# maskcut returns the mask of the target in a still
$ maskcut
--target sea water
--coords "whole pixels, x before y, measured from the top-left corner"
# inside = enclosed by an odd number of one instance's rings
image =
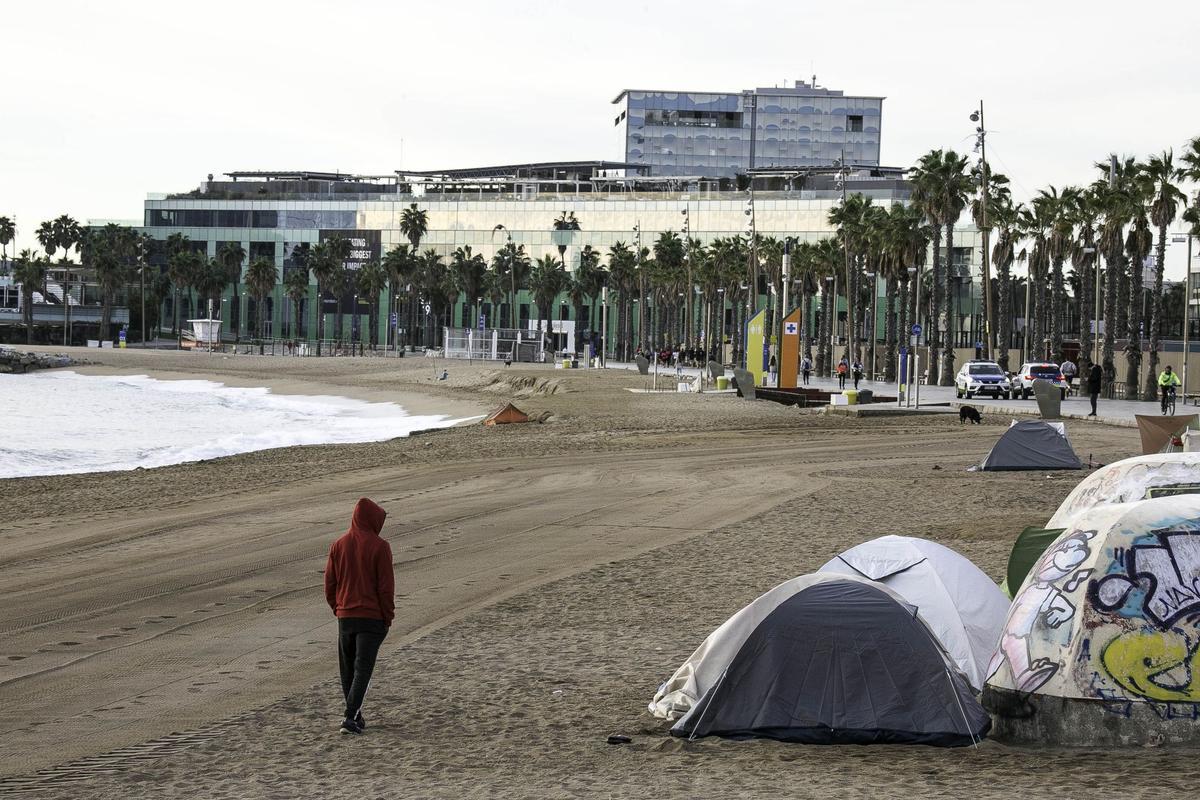
[[[299,445],[380,441],[405,436],[416,430],[450,426],[459,421],[444,415],[412,416],[394,403],[372,403],[339,397],[277,395],[264,388],[234,388],[203,380],[162,381],[143,376],[84,376],[67,370],[19,375],[0,375],[0,478],[151,468],[254,451]]]

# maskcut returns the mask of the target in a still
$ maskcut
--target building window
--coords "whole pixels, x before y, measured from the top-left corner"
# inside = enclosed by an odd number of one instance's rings
[[[849,115],[847,123],[847,132],[863,132],[863,115]]]

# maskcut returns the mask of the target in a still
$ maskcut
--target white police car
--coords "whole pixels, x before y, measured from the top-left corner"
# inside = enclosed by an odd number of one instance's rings
[[[970,399],[977,395],[990,395],[998,398],[1009,399],[1011,390],[1009,378],[996,362],[983,360],[970,360],[961,367],[957,375],[955,384],[957,397]]]

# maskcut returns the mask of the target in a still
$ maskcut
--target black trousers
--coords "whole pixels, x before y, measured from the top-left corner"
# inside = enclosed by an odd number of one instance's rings
[[[339,630],[338,649],[341,684],[345,701],[345,719],[354,719],[360,712],[371,678],[379,649],[386,636],[387,627],[382,620],[359,618],[339,618]]]
[[[1093,392],[1089,394],[1091,406],[1091,414],[1096,416],[1097,412],[1097,403],[1099,392]]]

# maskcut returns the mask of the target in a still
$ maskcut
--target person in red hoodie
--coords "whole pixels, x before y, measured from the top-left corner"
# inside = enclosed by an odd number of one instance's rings
[[[361,498],[356,504],[349,530],[331,545],[324,574],[326,600],[338,619],[339,631],[338,648],[341,683],[345,702],[345,714],[339,730],[345,734],[361,734],[366,727],[361,710],[379,650],[394,617],[394,575],[390,545],[379,535],[388,512],[368,498]]]

